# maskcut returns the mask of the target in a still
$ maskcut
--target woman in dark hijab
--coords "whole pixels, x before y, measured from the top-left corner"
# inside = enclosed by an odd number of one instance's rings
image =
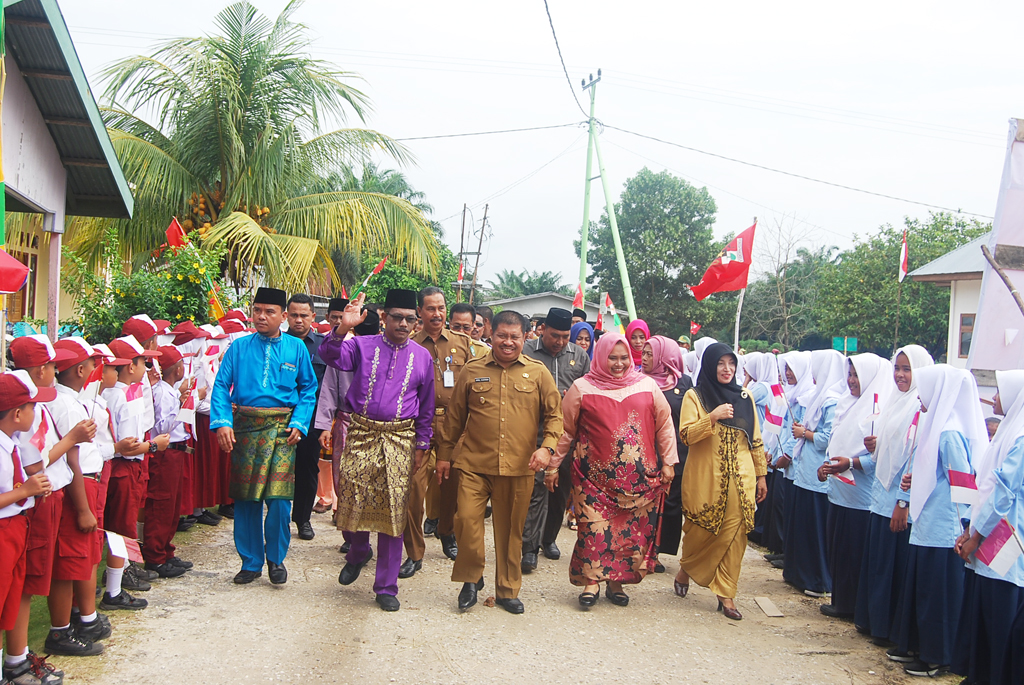
[[[726,617],[736,620],[743,618],[734,601],[748,532],[753,528],[756,505],[767,496],[766,476],[767,465],[753,397],[735,381],[737,358],[728,345],[716,342],[704,351],[697,387],[686,392],[680,411],[680,439],[690,448],[682,482],[682,502],[685,519],[680,568],[674,586],[677,596],[686,597],[691,579],[715,592]]]

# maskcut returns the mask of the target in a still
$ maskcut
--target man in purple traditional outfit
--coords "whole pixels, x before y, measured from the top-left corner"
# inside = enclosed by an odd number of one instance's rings
[[[417,322],[416,293],[410,290],[389,290],[383,309],[384,334],[345,339],[348,332],[366,319],[361,309],[365,294],[347,306],[341,322],[319,349],[326,364],[353,374],[343,407],[350,416],[344,451],[340,461],[339,498],[336,521],[339,529],[348,532],[351,545],[338,581],[344,586],[353,583],[372,556],[369,539],[370,532],[378,532],[378,558],[374,588],[377,602],[385,612],[399,610],[397,579],[402,560],[403,542],[410,478],[421,466],[431,441],[434,409],[434,383],[433,360],[429,352],[409,338]]]

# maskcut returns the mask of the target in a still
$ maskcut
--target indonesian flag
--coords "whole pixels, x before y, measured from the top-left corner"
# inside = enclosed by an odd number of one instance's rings
[[[879,393],[873,393],[873,405],[872,416],[879,416],[880,414],[879,397]]]
[[[572,307],[582,309],[584,305],[584,300],[583,296],[582,285],[578,283],[577,291],[572,304]]]
[[[344,285],[342,285],[342,298],[347,299],[349,299],[348,296],[346,289]]]
[[[103,532],[105,532],[110,553],[110,555],[116,557],[142,563],[144,560],[137,540],[124,537],[114,532],[108,530]]]
[[[177,416],[177,420],[194,426],[196,422],[196,391],[192,390],[186,397],[179,410]]]
[[[463,283],[464,277],[464,262],[460,261],[457,280],[460,285]]]
[[[772,405],[777,410],[780,415],[784,415],[788,406],[788,402],[781,384],[776,383],[771,386],[772,398]]]
[[[372,273],[367,276],[359,287],[353,292],[353,297],[357,296],[368,284],[373,275],[377,275],[383,268],[387,260],[387,256],[379,262],[373,270]]]
[[[690,325],[690,335],[695,336],[702,329],[702,325],[695,322],[691,320]]]
[[[920,410],[915,413],[913,420],[908,428],[906,444],[912,445],[916,439],[920,415]]]
[[[741,290],[747,286],[756,223],[736,237],[725,247],[708,268],[698,285],[691,287],[691,291],[696,300],[700,301],[713,293]]]
[[[852,466],[852,459],[851,462],[851,467],[845,471],[834,475],[840,481],[848,485],[853,486],[857,486],[856,481],[854,476],[854,472]]]
[[[1015,528],[1005,519],[1001,519],[989,536],[982,541],[975,553],[976,558],[984,563],[999,575],[1005,577],[1013,567],[1018,557],[1022,555],[1021,543],[1016,537]]]
[[[599,311],[597,317],[596,323],[595,330],[604,330],[603,315],[601,311]]]
[[[46,411],[40,411],[40,422],[37,430],[30,438],[29,443],[45,457],[46,436],[49,430]]]
[[[181,247],[187,245],[189,240],[184,230],[178,221],[176,217],[172,217],[171,222],[165,232],[167,240],[167,245],[171,247]]]
[[[144,413],[145,403],[144,388],[142,383],[134,383],[125,388],[125,395],[127,403],[128,416],[140,416]]]
[[[771,408],[766,408],[765,415],[765,421],[762,427],[762,431],[777,436],[781,434],[783,422],[783,416],[777,415],[772,413]]]
[[[606,309],[613,315],[613,323],[617,332],[624,335],[625,331],[620,318],[615,310],[613,303],[610,297],[610,294],[606,293],[605,304]]]
[[[104,367],[104,363],[102,358],[97,358],[95,367],[93,371],[89,376],[82,390],[79,395],[80,402],[85,403],[95,402],[101,391],[102,379]]]
[[[949,475],[951,497],[951,501],[957,504],[976,505],[979,500],[979,492],[974,474],[950,470]]]
[[[908,256],[907,233],[905,228],[903,235],[900,256],[898,282],[902,283],[908,272]]]
[[[220,345],[211,345],[205,350],[205,355],[209,357],[215,357],[220,354]]]

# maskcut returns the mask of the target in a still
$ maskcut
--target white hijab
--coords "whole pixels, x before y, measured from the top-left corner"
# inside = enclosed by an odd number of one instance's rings
[[[786,383],[785,389],[791,408],[795,408],[798,404],[806,408],[815,393],[815,387],[811,369],[811,352],[801,351],[791,351],[781,355],[781,370],[784,374],[786,365],[790,368],[797,380],[796,386]]]
[[[847,361],[856,371],[860,385],[860,395],[855,397],[848,391],[840,398],[837,404],[834,425],[827,451],[828,458],[839,457],[851,458],[867,454],[863,443],[865,436],[870,434],[874,410],[874,394],[878,394],[879,406],[885,403],[896,388],[893,379],[892,365],[889,361],[869,353],[852,356]]]
[[[764,383],[770,387],[771,386],[779,383],[779,367],[778,360],[775,354],[771,353],[751,353],[748,357],[747,364],[745,367],[746,372],[751,375],[754,381]],[[754,355],[759,355],[753,360],[750,358]]]
[[[920,405],[917,388],[918,371],[934,364],[932,357],[922,346],[912,344],[899,349],[891,360],[894,366],[899,355],[903,354],[907,357],[912,370],[910,387],[905,393],[896,388],[889,401],[882,404],[882,412],[881,419],[876,427],[875,475],[887,490],[891,489],[893,479],[908,461],[912,446],[907,439],[910,425]]]
[[[836,350],[816,350],[811,352],[811,373],[815,386],[815,393],[808,404],[803,423],[806,428],[812,431],[816,430],[822,416],[824,405],[831,400],[838,400],[846,388],[846,358]]]
[[[751,380],[755,383],[757,379],[754,377],[753,372],[758,360],[762,355],[763,353],[755,351],[744,355],[744,363],[743,368],[745,373],[751,376]]]
[[[1024,434],[1024,370],[995,371],[1000,403],[1004,411],[1004,418],[986,452],[975,460],[976,480],[979,490],[979,505],[972,508],[972,512],[977,512],[990,497],[995,488],[995,478],[992,473],[1000,467],[1016,440]]]
[[[921,405],[928,410],[922,412],[918,429],[918,445],[913,457],[913,481],[911,489],[910,516],[916,520],[936,485],[939,443],[941,434],[946,431],[959,431],[967,441],[970,455],[980,455],[988,446],[987,432],[975,380],[970,372],[944,364],[940,364],[920,370],[916,375]]]
[[[697,340],[694,344],[694,350],[696,353],[696,362],[691,378],[693,382],[694,386],[696,386],[701,366],[704,351],[711,345],[719,341],[710,337],[704,337]]]

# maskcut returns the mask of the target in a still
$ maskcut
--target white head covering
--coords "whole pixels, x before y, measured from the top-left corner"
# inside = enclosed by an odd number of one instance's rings
[[[687,374],[692,376],[693,372],[695,372],[697,368],[697,361],[698,359],[695,351],[685,352],[683,356],[685,367]]]
[[[907,440],[910,424],[920,406],[917,389],[918,371],[934,364],[932,357],[922,346],[912,344],[899,349],[893,357],[892,362],[894,366],[899,355],[904,354],[909,361],[912,371],[910,388],[905,393],[896,388],[888,402],[882,404],[882,413],[880,421],[876,426],[877,441],[875,455],[875,475],[887,490],[891,489],[893,479],[910,457],[911,443]]]
[[[710,337],[704,337],[697,340],[694,344],[694,349],[697,356],[694,370],[691,376],[694,385],[696,385],[699,375],[703,354],[706,349],[711,345],[719,341]]]
[[[811,371],[811,352],[801,351],[793,351],[782,354],[780,371],[784,373],[786,365],[790,368],[797,380],[796,386],[786,383],[785,392],[792,408],[799,404],[806,408],[815,393],[815,386]]]
[[[762,355],[763,353],[755,351],[742,356],[744,357],[742,366],[744,373],[751,375],[752,380],[756,382],[757,379],[753,376],[753,372],[758,360]],[[742,384],[740,377],[736,380]]]
[[[805,427],[812,431],[816,429],[821,418],[824,405],[831,400],[838,400],[846,387],[846,358],[836,350],[816,350],[811,352],[811,372],[815,385],[815,392],[807,407],[803,423]]]
[[[915,373],[922,407],[928,409],[922,413],[918,428],[918,444],[913,459],[913,483],[911,489],[910,515],[916,520],[935,487],[940,435],[946,431],[959,431],[966,439],[971,455],[980,455],[988,446],[988,437],[975,380],[970,372],[944,364],[938,364]]]
[[[748,357],[748,361],[745,367],[746,372],[751,375],[755,382],[763,382],[769,386],[774,385],[779,383],[779,364],[776,355],[772,353],[751,353]],[[750,357],[755,354],[759,354],[755,361],[751,362]]]
[[[995,372],[1000,403],[1004,411],[1004,417],[988,449],[974,461],[976,480],[979,490],[979,505],[972,508],[972,512],[980,511],[981,507],[990,497],[994,489],[995,479],[992,473],[1001,466],[1011,448],[1018,438],[1024,435],[1024,370],[1006,370]]]
[[[883,405],[896,388],[893,378],[892,364],[888,361],[870,353],[854,355],[846,361],[856,370],[860,385],[860,395],[855,397],[848,391],[840,398],[837,404],[833,429],[827,451],[829,457],[845,457],[850,458],[866,454],[866,449],[863,443],[864,437],[870,434],[872,417],[874,410],[874,394],[878,394],[879,407]]]

